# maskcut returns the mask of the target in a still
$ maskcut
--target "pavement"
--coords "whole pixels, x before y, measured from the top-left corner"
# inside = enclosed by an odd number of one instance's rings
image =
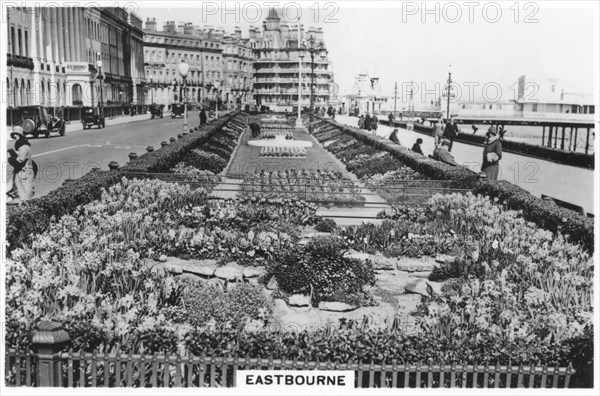
[[[108,170],[108,164],[112,161],[116,161],[122,166],[129,162],[129,153],[136,153],[139,157],[146,152],[146,146],[152,146],[156,149],[161,148],[161,141],[168,141],[170,137],[176,137],[183,129],[183,118],[171,119],[169,115],[162,119],[150,119],[150,114],[143,114],[132,117],[128,116],[111,119],[107,119],[105,129],[93,129],[82,130],[81,123],[74,122],[67,126],[65,137],[54,134],[49,138],[42,137],[29,139],[32,147],[32,155],[39,167],[39,172],[34,185],[36,197],[44,196],[49,192],[61,186],[66,179],[77,179],[89,172],[92,168],[97,167],[103,170]],[[188,126],[193,127],[199,124],[198,112],[190,112]],[[12,176],[12,167],[6,166],[2,173],[5,178],[4,183]],[[9,140],[7,147],[13,147]]]
[[[500,163],[500,178],[520,186],[539,198],[542,194],[583,207],[587,213],[594,213],[594,170],[585,169],[561,164],[511,153],[503,153],[503,157]],[[453,143],[452,153],[458,163],[479,173],[482,159],[482,147],[457,142]],[[399,128],[398,137],[404,147],[411,148],[418,138],[423,139],[422,148],[423,152],[428,155],[433,153],[434,145],[433,137],[420,133]],[[358,118],[344,115],[336,115],[336,122],[356,127],[358,122]],[[391,133],[393,128],[383,125],[379,125],[376,135],[387,138]]]

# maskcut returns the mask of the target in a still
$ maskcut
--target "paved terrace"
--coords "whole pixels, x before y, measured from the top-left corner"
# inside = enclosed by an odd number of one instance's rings
[[[542,194],[583,207],[587,213],[594,213],[594,170],[583,169],[510,153],[504,153],[500,165],[500,179],[509,181],[527,190],[535,196],[540,197]],[[476,171],[480,170],[483,148],[463,143],[454,142],[452,153],[458,163]],[[423,139],[422,149],[425,155],[433,154],[434,145],[433,137],[405,129],[399,127],[398,138],[403,146],[410,148],[418,138]],[[335,120],[340,123],[356,127],[359,118],[341,115],[337,115]],[[376,135],[388,138],[393,128],[380,124]]]

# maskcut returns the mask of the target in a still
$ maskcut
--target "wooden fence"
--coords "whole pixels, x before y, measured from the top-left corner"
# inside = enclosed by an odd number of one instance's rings
[[[91,353],[70,351],[47,354],[30,352],[26,354],[8,348],[6,355],[6,368],[5,377],[7,386],[104,387],[236,387],[236,370],[350,370],[355,372],[355,388],[567,388],[574,371],[571,367],[526,366],[477,364],[433,364],[406,364],[395,361],[389,364],[324,362],[316,362],[267,358],[188,356],[158,354],[148,355]]]

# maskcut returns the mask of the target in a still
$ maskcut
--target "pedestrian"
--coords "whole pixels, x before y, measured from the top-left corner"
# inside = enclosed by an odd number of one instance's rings
[[[448,139],[443,139],[441,144],[435,147],[433,155],[439,159],[440,161],[453,166],[460,166],[455,160],[451,153],[450,153],[448,149],[450,142]]]
[[[332,120],[335,120],[336,113],[336,109],[334,107],[332,110]]]
[[[412,151],[418,153],[422,155],[424,155],[421,148],[421,143],[422,145],[423,141],[421,138],[419,138],[415,141],[417,142],[412,146]]]
[[[333,107],[331,106],[330,105],[327,111],[327,115],[331,118],[333,117]]]
[[[364,128],[368,131],[372,130],[371,129],[371,118],[368,112],[367,112],[365,117],[364,124]]]
[[[395,122],[395,117],[393,113],[391,112],[388,116],[389,126],[393,127]]]
[[[434,126],[434,143],[436,147],[441,144],[442,139],[444,131],[444,125],[442,117],[440,116]]]
[[[365,129],[365,118],[362,114],[359,116],[358,123],[358,128],[362,130],[363,129]]]
[[[457,129],[456,131],[457,126],[453,118],[454,117],[451,117],[446,124],[443,134],[443,138],[447,139],[449,141],[448,150],[450,152],[451,152],[454,140],[457,134]]]
[[[484,144],[483,157],[481,171],[486,175],[488,180],[492,180],[494,181],[498,180],[499,172],[499,162],[502,157],[502,144],[500,140],[495,127],[490,127],[487,134],[486,133],[487,138]]]
[[[207,116],[206,112],[204,108],[202,108],[199,115],[200,119],[200,126],[202,126],[206,125],[207,121]]]
[[[376,115],[374,113],[373,116],[371,118],[371,128],[374,132],[376,134],[378,126],[378,119]]]
[[[397,136],[398,129],[396,127],[391,134],[389,138],[391,141],[397,144],[400,144],[399,140]]]
[[[23,135],[23,128],[17,125],[9,136],[15,140],[14,149],[8,150],[8,162],[13,168],[13,175],[8,184],[7,189],[7,201],[26,201],[34,197],[34,180],[37,173],[37,166],[31,157],[31,145],[27,138]]]

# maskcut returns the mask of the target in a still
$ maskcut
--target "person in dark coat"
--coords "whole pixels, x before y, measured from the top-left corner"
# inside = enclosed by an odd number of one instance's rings
[[[249,127],[250,127],[252,133],[252,137],[255,138],[260,136],[260,125],[256,123],[252,122],[254,123],[250,123]]]
[[[448,139],[444,139],[440,145],[436,146],[433,153],[434,157],[437,157],[440,161],[453,166],[459,166],[452,155],[447,148],[450,143]]]
[[[375,135],[378,127],[378,119],[376,115],[374,113],[373,116],[371,118],[371,130],[373,130]]]
[[[358,121],[358,128],[361,129],[365,129],[365,119],[363,115],[360,115]]]
[[[454,117],[451,117],[446,124],[446,126],[443,134],[443,138],[447,139],[449,142],[448,151],[451,152],[454,140],[456,138],[457,132],[457,125],[453,118]]]
[[[487,176],[488,180],[492,180],[494,181],[498,180],[499,172],[499,162],[502,157],[502,144],[500,140],[495,127],[490,127],[487,134],[486,133],[487,138],[484,144],[483,157],[481,171]]]
[[[423,153],[420,145],[424,142],[423,141],[421,138],[418,138],[416,142],[412,147],[412,151],[420,154],[423,155]]]
[[[364,124],[366,130],[369,131],[371,130],[371,118],[368,112],[367,113],[365,117]]]
[[[199,114],[200,120],[200,125],[202,126],[206,124],[207,122],[207,116],[206,112],[204,108],[203,107]]]
[[[391,141],[397,144],[400,144],[399,140],[397,136],[398,128],[394,129],[389,138]]]

